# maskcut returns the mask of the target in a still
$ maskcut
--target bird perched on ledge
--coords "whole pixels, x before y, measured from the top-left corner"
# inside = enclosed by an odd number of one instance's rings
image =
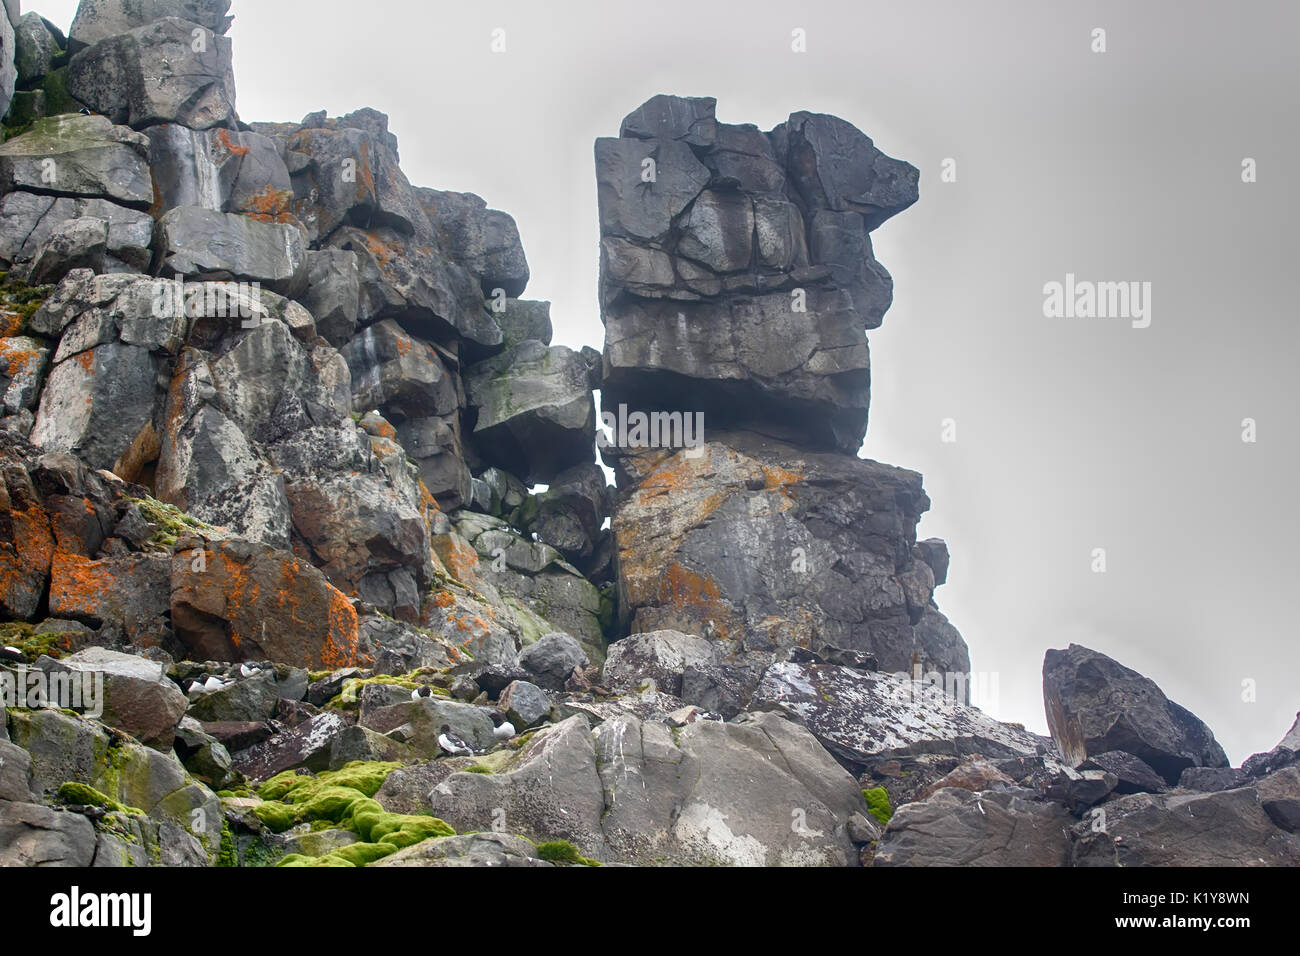
[[[451,730],[449,725],[445,724],[440,727],[440,733],[437,741],[441,750],[449,756],[473,756],[475,752],[470,746]]]

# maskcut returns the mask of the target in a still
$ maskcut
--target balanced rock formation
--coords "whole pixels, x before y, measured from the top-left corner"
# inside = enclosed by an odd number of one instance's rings
[[[756,678],[793,647],[862,651],[886,671],[964,675],[971,669],[965,643],[933,603],[933,590],[948,572],[946,547],[918,548],[915,526],[930,505],[919,474],[855,458],[866,429],[870,377],[866,330],[879,326],[892,298],[892,280],[872,256],[869,233],[917,200],[917,170],[880,152],[868,137],[836,117],[799,112],[772,132],[717,122],[713,99],[658,96],[624,119],[620,137],[595,144],[602,236],[601,302],[606,334],[601,397],[610,430],[601,447],[617,474],[618,498],[613,517],[621,620],[632,632],[672,629],[707,637]]]
[[[596,145],[605,352],[557,343],[550,303],[522,299],[532,275],[516,220],[471,193],[418,187],[407,180],[387,117],[374,109],[251,125],[238,116],[228,0],[83,0],[68,32],[7,0],[0,24],[0,752],[0,865],[43,866],[1142,865],[1300,860],[1300,734],[1233,769],[1206,727],[1144,678],[1082,647],[1049,654],[1044,681],[1052,740],[981,713],[967,646],[934,600],[951,564],[946,544],[917,534],[930,503],[918,473],[856,457],[867,427],[871,382],[867,338],[890,306],[893,281],[872,254],[871,233],[918,199],[918,174],[840,118],[799,111],[771,132],[718,122],[714,99],[654,96]]]

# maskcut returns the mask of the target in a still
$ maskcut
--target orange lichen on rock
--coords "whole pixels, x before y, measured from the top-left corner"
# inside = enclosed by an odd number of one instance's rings
[[[290,190],[277,190],[268,184],[252,196],[242,207],[240,211],[249,217],[259,221],[281,224],[286,224],[293,220],[292,208],[293,196]]]
[[[0,309],[0,337],[11,337],[19,335],[24,325],[24,320],[21,314]]]
[[[220,129],[217,134],[217,138],[220,144],[231,154],[241,158],[247,156],[251,152],[251,148],[232,143],[228,133],[225,129]]]
[[[717,627],[716,636],[725,639],[727,627],[722,623],[732,615],[732,609],[722,596],[715,581],[711,578],[687,568],[678,562],[672,562],[660,579],[658,603],[690,612],[691,616],[702,621],[714,621]]]

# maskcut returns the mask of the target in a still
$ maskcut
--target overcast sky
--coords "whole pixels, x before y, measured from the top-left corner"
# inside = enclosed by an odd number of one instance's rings
[[[1040,671],[1044,650],[1079,641],[1139,670],[1208,722],[1235,762],[1277,743],[1300,709],[1300,649],[1294,622],[1297,434],[1297,188],[1300,4],[1276,2],[871,0],[711,2],[431,2],[427,0],[235,0],[233,38],[242,119],[295,120],[322,107],[335,116],[368,104],[389,113],[407,174],[415,184],[476,192],[517,218],[533,274],[527,297],[552,299],[558,343],[600,346],[593,139],[617,134],[621,118],[656,92],[717,96],[719,120],[770,128],[798,109],[838,114],[922,170],[922,202],[875,232],[877,256],[896,277],[896,304],[872,338],[874,393],[864,456],[922,471],[934,505],[920,532],[950,541],[953,570],[937,601],[969,641],[975,669],[999,674],[994,714],[1044,732]],[[1118,320],[1044,318],[1043,286],[1073,273],[1083,280],[1152,282],[1150,328]],[[66,27],[75,1],[49,0],[34,7]],[[1258,182],[1242,183],[1242,158],[1257,160]],[[957,182],[939,182],[944,159],[956,159]],[[1257,420],[1258,442],[1240,440],[1245,417]],[[807,31],[807,53],[791,52],[793,29]],[[506,53],[490,52],[493,29],[505,29]],[[956,420],[957,442],[941,442],[943,420]],[[1107,572],[1093,572],[1093,549],[1106,548]],[[1106,29],[1106,53],[1091,52],[1096,27]],[[1243,681],[1255,681],[1256,702],[1243,701]]]

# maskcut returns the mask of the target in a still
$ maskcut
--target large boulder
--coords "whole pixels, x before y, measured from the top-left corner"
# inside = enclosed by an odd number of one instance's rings
[[[206,540],[192,536],[181,540],[172,562],[172,624],[177,640],[189,650],[195,660],[267,660],[314,669],[336,669],[355,664],[358,643],[357,614],[350,603],[319,570],[289,553],[246,542]]]
[[[678,697],[682,696],[683,674],[691,666],[708,666],[714,664],[714,645],[702,638],[669,630],[634,634],[611,644],[602,673],[604,683],[614,689],[637,690],[648,684],[656,690]]]
[[[166,675],[161,665],[140,657],[95,647],[81,651],[52,665],[49,669],[87,675],[102,674],[104,679],[103,722],[132,735],[145,744],[170,753],[177,725],[185,713],[187,705],[186,697]]]
[[[1036,755],[1041,745],[1037,737],[1015,726],[1001,723],[976,708],[970,707],[932,684],[881,673],[870,673],[833,665],[777,663],[766,672],[747,709],[754,711],[776,711],[805,725],[830,752],[849,765],[866,766],[874,756],[917,749],[958,755],[979,754],[992,758]]]
[[[1073,643],[1067,650],[1048,650],[1043,667],[1044,697],[1049,729],[1064,759],[1075,766],[1091,755],[1120,750],[1138,757],[1175,785],[1186,767],[1227,767],[1228,759],[1209,728],[1191,712],[1169,700],[1154,682],[1098,652]]]
[[[183,276],[188,280],[244,280],[263,284],[272,291],[292,297],[303,290],[307,276],[306,242],[301,228],[293,223],[264,222],[242,215],[222,213],[196,206],[183,206],[171,210],[159,220],[157,230],[158,249],[164,273]]]
[[[464,379],[471,415],[474,421],[473,441],[483,459],[521,477],[527,484],[546,483],[569,467],[591,461],[594,456],[595,412],[586,365],[579,354],[564,346],[546,346],[537,340],[523,342],[501,355],[467,368]]]
[[[980,792],[950,787],[939,790],[926,800],[905,805],[894,814],[875,852],[872,866],[951,866],[1060,867],[1068,864],[1070,852],[1069,828],[1075,821],[1060,804],[1036,801],[1034,792],[1016,789]]]
[[[101,199],[71,198],[25,192],[12,192],[0,198],[0,258],[10,263],[32,262],[45,253],[56,236],[70,224],[82,219],[102,221],[108,227],[102,256],[96,256],[91,265],[102,273],[133,273],[147,269],[150,263],[154,222],[148,213]]]
[[[436,785],[429,794],[431,812],[459,831],[502,829],[538,842],[562,839],[572,842],[583,855],[603,861],[611,858],[601,826],[606,807],[591,734],[586,718],[579,715],[536,733],[508,764],[491,774],[456,773]]]
[[[219,34],[226,32],[233,18],[227,15],[232,0],[81,0],[69,32],[69,39],[73,49],[89,46],[109,37],[128,32],[167,17],[177,17],[194,23]]]
[[[487,208],[485,200],[473,194],[419,188],[418,195],[439,236],[442,247],[448,254],[478,276],[485,296],[491,298],[495,295],[516,298],[524,293],[530,273],[515,220],[507,213]]]
[[[191,21],[170,15],[130,30],[109,35],[73,56],[68,77],[70,94],[96,112],[139,130],[159,123],[177,123],[195,130],[222,126],[233,128],[237,120],[231,44],[227,37],[209,33]]]
[[[149,164],[149,139],[128,128],[114,125],[104,116],[61,115],[39,121],[32,129],[0,146],[0,193],[21,190],[64,196],[105,199],[126,206],[147,210],[154,200]]]
[[[151,165],[157,192],[156,212],[160,215],[178,207],[193,206],[216,212],[238,213],[265,222],[286,223],[290,221],[293,193],[289,173],[274,140],[251,132],[221,129],[195,130],[171,123],[144,129],[151,147]]]
[[[1266,786],[1267,778],[1258,785],[1209,793],[1135,794],[1107,802],[1075,826],[1071,864],[1084,867],[1300,866],[1300,836],[1279,827],[1266,808],[1273,801],[1300,798],[1300,775]]]
[[[856,452],[866,431],[870,392],[870,360],[865,330],[879,326],[892,302],[893,280],[874,257],[869,231],[917,200],[917,169],[883,155],[864,134],[839,118],[798,112],[771,133],[715,122],[715,100],[659,95],[625,118],[619,138],[596,141],[596,164],[601,227],[601,304],[606,333],[602,394],[607,407],[679,411],[706,409],[719,425],[778,427],[802,445]]]
[[[613,859],[647,866],[664,859],[687,865],[772,866],[852,866],[858,857],[848,834],[849,818],[866,810],[862,794],[853,778],[838,766],[807,731],[773,714],[752,715],[734,724],[700,719],[675,732],[662,723],[620,717],[602,723],[595,731],[597,762],[607,804],[602,826]]]
[[[619,610],[632,632],[668,629],[704,636],[741,662],[764,668],[782,651],[801,646],[817,653],[827,647],[874,655],[882,671],[940,673],[965,686],[970,661],[962,637],[909,586],[908,578],[919,563],[913,556],[916,524],[929,505],[920,474],[838,454],[804,451],[791,444],[749,433],[709,433],[700,447],[681,449],[649,449],[613,458],[621,491],[611,524],[618,551]]]

